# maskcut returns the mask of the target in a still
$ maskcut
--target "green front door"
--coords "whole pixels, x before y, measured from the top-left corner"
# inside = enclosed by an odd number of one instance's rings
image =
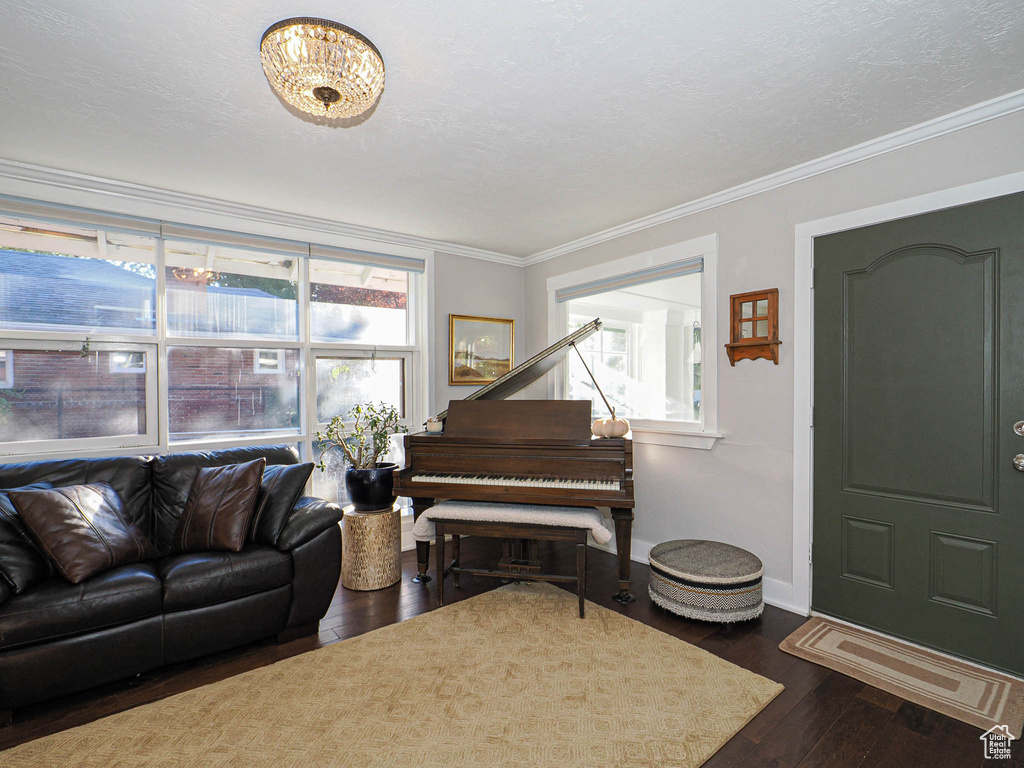
[[[1024,420],[1024,194],[1019,194],[818,238],[814,246],[814,455],[813,608],[817,611],[1012,672],[1024,675],[1024,471],[1015,470],[1014,457],[1024,463],[1024,438],[1014,427]]]

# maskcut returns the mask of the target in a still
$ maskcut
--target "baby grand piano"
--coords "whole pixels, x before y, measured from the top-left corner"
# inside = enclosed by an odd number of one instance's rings
[[[438,415],[445,421],[443,434],[421,433],[405,435],[406,467],[394,475],[394,494],[412,498],[415,519],[438,500],[445,499],[610,508],[614,522],[619,574],[619,591],[613,598],[624,603],[634,600],[630,592],[630,552],[634,502],[631,441],[624,438],[591,438],[591,405],[590,401],[504,400],[553,369],[570,348],[602,327],[596,319],[461,401],[451,401],[448,410]],[[417,541],[418,582],[428,582],[429,543]]]

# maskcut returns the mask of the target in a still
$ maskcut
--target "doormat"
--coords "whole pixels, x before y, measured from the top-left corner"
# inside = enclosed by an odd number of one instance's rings
[[[1000,725],[1007,725],[1015,738],[1020,738],[1024,721],[1024,681],[875,633],[820,617],[813,617],[780,643],[780,649],[796,656],[837,671],[907,700],[985,730]]]

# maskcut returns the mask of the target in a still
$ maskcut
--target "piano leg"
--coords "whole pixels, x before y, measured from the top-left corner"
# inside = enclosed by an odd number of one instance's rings
[[[635,597],[629,592],[630,583],[631,530],[634,517],[632,509],[624,508],[612,508],[611,513],[614,521],[619,571],[619,592],[613,595],[613,599],[620,603],[629,603],[634,601]]]
[[[418,574],[411,579],[416,583],[429,583],[431,579],[427,572],[429,564],[429,542],[416,541],[416,545]],[[428,508],[433,505],[434,500],[427,498],[413,498],[412,502],[414,517],[414,522]]]

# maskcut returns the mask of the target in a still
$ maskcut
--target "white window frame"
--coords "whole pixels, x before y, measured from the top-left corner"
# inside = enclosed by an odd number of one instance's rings
[[[4,362],[4,377],[0,379],[0,389],[9,389],[13,387],[14,381],[14,362],[13,349],[7,349],[5,350],[0,350],[0,354],[2,354]]]
[[[145,351],[150,355],[146,366],[147,430],[145,435],[75,440],[23,441],[0,444],[0,456],[20,461],[122,455],[128,450],[154,453],[194,450],[210,450],[271,443],[295,445],[304,458],[315,461],[316,402],[315,355],[320,352],[358,356],[401,357],[405,358],[405,424],[411,431],[426,419],[430,390],[427,362],[431,356],[431,319],[429,313],[433,253],[423,254],[424,272],[409,271],[407,307],[407,345],[388,346],[310,341],[309,257],[298,257],[298,337],[280,340],[241,336],[169,336],[167,324],[165,241],[191,242],[181,236],[153,237],[156,275],[156,328],[130,332],[109,333],[101,329],[25,330],[0,328],[0,347],[10,349],[80,350],[87,335],[91,349],[101,351]],[[299,389],[299,429],[275,430],[257,434],[213,436],[171,441],[169,432],[168,373],[168,348],[177,346],[256,349],[298,350],[303,382]],[[17,216],[21,221],[39,222],[29,216]],[[241,247],[247,250],[260,250],[249,244]]]
[[[553,343],[567,334],[567,318],[566,303],[556,301],[557,291],[601,280],[625,277],[638,272],[686,260],[701,259],[703,267],[701,274],[701,314],[702,384],[701,421],[693,422],[641,419],[630,419],[634,442],[694,448],[709,450],[723,435],[718,432],[718,388],[717,384],[718,350],[718,235],[712,234],[548,278],[547,283],[548,298],[549,342]],[[568,396],[568,366],[562,365],[560,373],[549,378],[549,397],[563,399]]]
[[[253,374],[282,375],[286,372],[285,365],[285,349],[278,349],[255,348],[253,358]],[[275,357],[273,364],[268,365],[264,364],[262,357],[264,353],[274,353]]]
[[[429,261],[426,273],[409,272],[406,314],[406,345],[378,345],[354,342],[311,341],[306,380],[308,392],[306,414],[308,423],[314,425],[314,431],[323,429],[327,422],[318,422],[316,399],[316,376],[315,367],[317,357],[338,356],[360,358],[401,358],[405,360],[404,402],[402,425],[413,431],[426,420],[428,400],[426,361],[429,355],[427,283],[431,265]],[[302,267],[305,277],[304,307],[300,307],[303,317],[299,326],[308,330],[308,336],[312,340],[311,321],[311,302],[309,298],[309,261],[305,259]]]

